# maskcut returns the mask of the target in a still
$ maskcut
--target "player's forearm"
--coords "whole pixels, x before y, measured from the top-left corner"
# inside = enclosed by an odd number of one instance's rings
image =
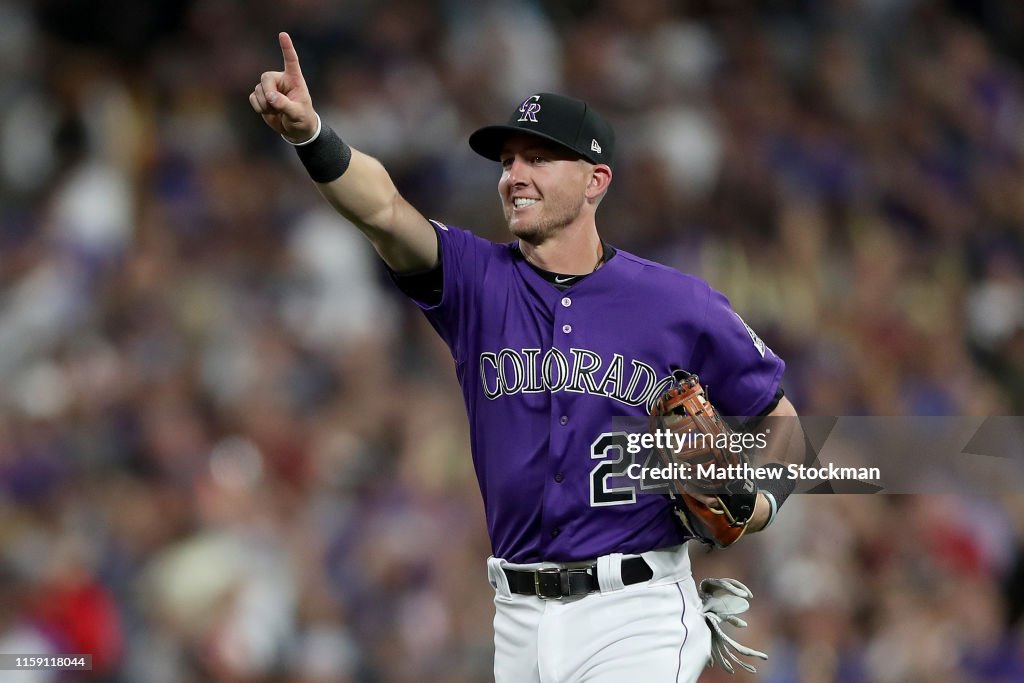
[[[398,272],[411,272],[425,270],[436,265],[437,243],[433,229],[424,217],[401,196],[383,165],[372,157],[352,148],[350,162],[344,174],[328,183],[317,183],[318,190],[331,205],[364,233],[389,267]]]
[[[787,398],[783,397],[776,408],[764,418],[757,428],[758,432],[765,434],[766,446],[759,452],[757,466],[772,465],[785,468],[788,464],[803,462],[804,444],[803,434],[795,408]],[[785,498],[792,489],[791,482],[779,480],[762,481],[762,489],[757,498],[755,509],[748,526],[748,532],[756,532],[761,530],[773,520]]]
[[[797,412],[788,398],[782,397],[776,407],[759,423],[754,431],[765,435],[765,448],[758,450],[756,466],[771,463],[778,463],[784,465],[802,462],[803,438]]]

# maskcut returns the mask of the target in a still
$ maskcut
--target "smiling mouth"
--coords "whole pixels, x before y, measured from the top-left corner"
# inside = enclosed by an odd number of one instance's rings
[[[539,200],[535,199],[521,198],[514,198],[512,202],[514,209],[522,209],[527,208],[537,203]]]

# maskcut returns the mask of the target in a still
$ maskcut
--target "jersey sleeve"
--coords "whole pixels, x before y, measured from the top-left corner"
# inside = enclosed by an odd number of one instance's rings
[[[750,417],[759,415],[775,398],[785,367],[784,361],[774,353],[732,308],[727,297],[708,286],[708,302],[703,325],[694,348],[693,367],[708,391],[711,400],[722,415],[734,417]]]
[[[418,304],[429,307],[438,305],[441,301],[443,289],[443,256],[440,242],[435,233],[437,254],[437,264],[429,270],[410,273],[398,273],[387,267],[389,275],[403,293]]]
[[[431,219],[438,238],[440,262],[442,273],[441,295],[439,299],[425,300],[416,296],[414,292],[405,292],[421,309],[430,323],[449,347],[456,362],[462,362],[467,327],[473,324],[471,317],[476,289],[473,285],[479,278],[493,244],[469,232]]]

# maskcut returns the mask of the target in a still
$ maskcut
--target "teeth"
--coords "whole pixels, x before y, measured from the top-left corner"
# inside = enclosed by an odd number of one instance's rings
[[[513,200],[515,208],[522,208],[531,205],[539,201],[535,199],[521,198],[517,198]]]

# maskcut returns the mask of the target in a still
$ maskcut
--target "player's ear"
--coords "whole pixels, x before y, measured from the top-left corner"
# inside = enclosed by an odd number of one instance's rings
[[[607,190],[612,178],[612,170],[607,164],[594,164],[590,170],[590,176],[586,192],[587,199],[594,199],[603,195]]]

